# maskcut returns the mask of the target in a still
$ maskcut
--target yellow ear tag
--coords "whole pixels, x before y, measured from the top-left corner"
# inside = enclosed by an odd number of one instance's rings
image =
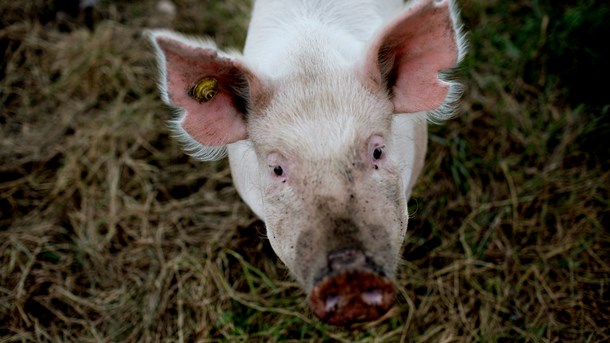
[[[189,90],[188,95],[199,103],[211,101],[217,93],[219,87],[218,82],[215,78],[207,77],[202,79]]]

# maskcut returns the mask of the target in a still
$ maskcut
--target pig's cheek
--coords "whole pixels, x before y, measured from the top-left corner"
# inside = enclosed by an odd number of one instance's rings
[[[267,224],[267,234],[273,249],[277,255],[290,270],[294,270],[295,264],[295,247],[297,236],[293,228],[292,220],[295,215],[295,210],[291,204],[294,204],[290,190],[277,191],[276,187],[270,187],[277,192],[273,192],[269,189],[265,198],[266,202],[268,217],[266,218]]]
[[[394,220],[393,226],[395,227],[391,234],[396,238],[392,240],[395,244],[395,251],[399,250],[405,235],[408,223],[408,215],[407,200],[405,196],[404,188],[401,182],[392,181],[394,182],[388,182],[384,188],[383,196],[388,206],[383,212],[395,214],[393,216]],[[393,178],[398,178],[398,174]]]
[[[368,175],[372,181],[376,192],[384,193],[388,193],[388,190],[392,188],[390,184],[394,182],[399,176],[394,165],[390,162],[385,160],[383,161],[379,161],[375,164],[372,164]]]
[[[296,270],[296,256],[293,249],[294,243],[286,239],[279,232],[275,233],[268,226],[268,235],[269,241],[274,251],[277,256],[288,269],[293,273],[294,270]]]
[[[281,179],[273,176],[269,176],[267,182],[265,193],[266,202],[270,204],[280,205],[286,200],[283,198],[287,196],[284,194],[290,192],[289,185],[286,179]]]

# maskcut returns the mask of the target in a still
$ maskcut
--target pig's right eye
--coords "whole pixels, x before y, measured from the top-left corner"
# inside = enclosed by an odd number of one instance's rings
[[[382,159],[383,151],[381,147],[378,147],[374,149],[373,154],[373,158],[376,160]]]
[[[267,164],[269,168],[269,174],[273,177],[275,181],[280,181],[285,184],[287,176],[285,168],[286,162],[282,155],[278,153],[274,152],[268,155],[267,160]]]

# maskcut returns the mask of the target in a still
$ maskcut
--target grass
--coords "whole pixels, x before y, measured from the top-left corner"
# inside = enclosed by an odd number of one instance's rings
[[[223,341],[278,342],[602,342],[610,340],[610,144],[610,104],[606,89],[595,85],[610,78],[608,46],[599,40],[610,32],[607,20],[610,6],[602,1],[568,0],[559,5],[548,0],[510,1],[465,0],[460,2],[471,45],[461,73],[467,88],[460,117],[431,128],[428,162],[410,203],[412,217],[397,278],[400,290],[396,306],[380,321],[345,330],[319,323],[308,309],[305,296],[271,250],[262,224],[241,201],[233,188],[227,162],[203,163],[190,160],[170,136],[165,125],[171,114],[160,102],[155,85],[156,74],[151,48],[141,34],[143,28],[168,27],[187,33],[211,35],[221,46],[240,48],[244,41],[249,11],[248,1],[178,1],[175,19],[156,11],[156,1],[125,2],[103,1],[95,14],[96,28],[89,32],[80,18],[56,19],[53,1],[0,3],[0,228],[0,342],[90,342]]]

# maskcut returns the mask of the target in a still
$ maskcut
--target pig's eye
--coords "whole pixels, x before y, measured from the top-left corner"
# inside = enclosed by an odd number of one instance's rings
[[[376,161],[377,160],[381,159],[383,155],[383,151],[382,147],[378,147],[374,149],[373,153],[373,157]]]
[[[280,175],[281,177],[284,173],[283,168],[280,166],[275,166],[273,169],[274,174],[279,177]]]
[[[371,163],[374,169],[379,169],[380,165],[384,163],[386,150],[385,152],[386,145],[382,135],[374,135],[370,137],[367,143],[368,146],[367,151],[367,160]]]
[[[286,167],[286,161],[282,155],[276,152],[271,152],[267,157],[267,164],[269,168],[270,174],[276,181],[280,181],[285,184],[287,175],[285,167]]]

